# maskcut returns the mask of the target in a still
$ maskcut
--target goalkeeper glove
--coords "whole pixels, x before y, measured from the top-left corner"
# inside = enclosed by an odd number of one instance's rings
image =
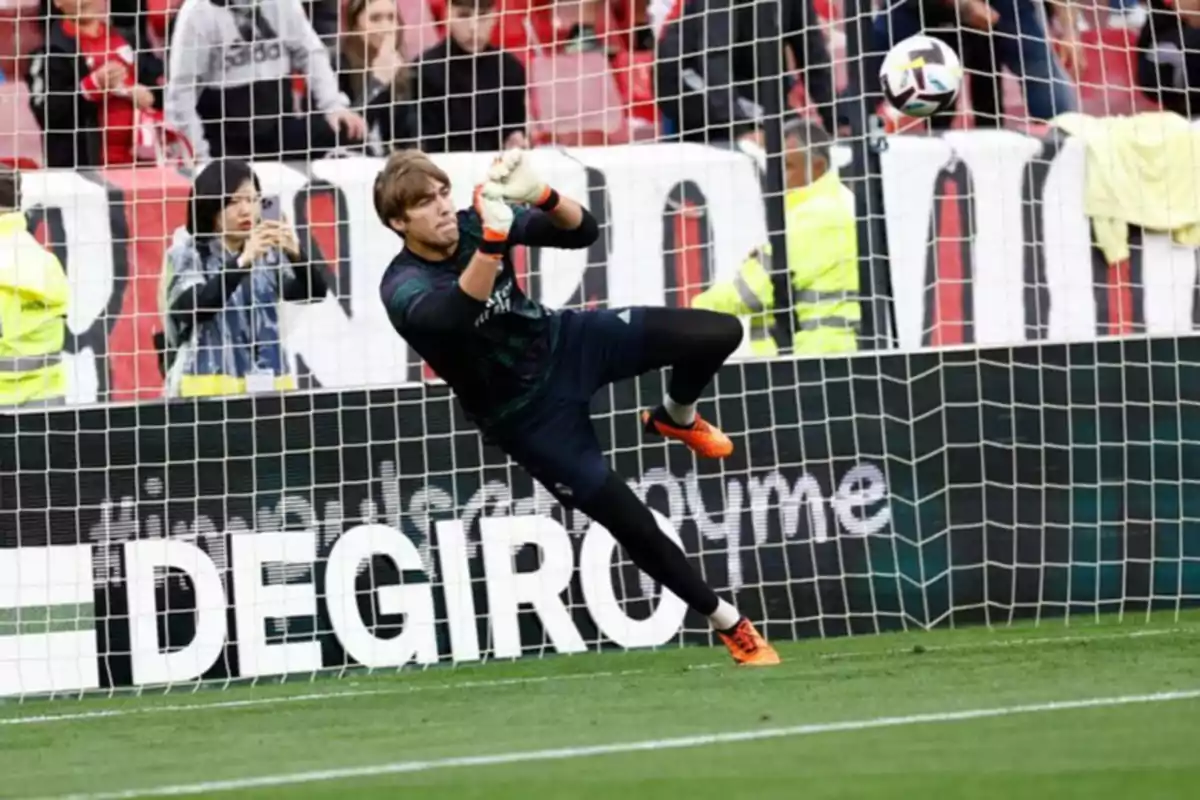
[[[514,218],[513,210],[508,204],[498,184],[489,181],[476,187],[474,198],[474,206],[482,221],[483,227],[483,240],[478,250],[486,255],[500,256],[504,254],[508,237]]]
[[[499,186],[505,198],[512,202],[532,205],[544,211],[551,211],[558,203],[559,198],[558,193],[541,180],[529,162],[527,151],[517,148],[508,150],[495,160],[488,174],[489,180]]]

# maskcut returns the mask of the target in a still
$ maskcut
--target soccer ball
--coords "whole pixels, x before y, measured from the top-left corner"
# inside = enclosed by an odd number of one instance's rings
[[[962,68],[957,54],[942,41],[923,35],[915,35],[896,44],[886,55],[880,73],[880,81],[885,98],[897,110],[912,117],[928,117],[951,108],[956,100],[962,82]]]

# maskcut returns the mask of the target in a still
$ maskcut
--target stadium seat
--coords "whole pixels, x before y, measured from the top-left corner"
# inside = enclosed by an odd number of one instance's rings
[[[144,6],[147,29],[154,43],[165,48],[168,42],[168,33],[171,20],[182,4],[183,0],[144,0]]]
[[[35,0],[0,0],[0,69],[10,81],[23,80],[28,68],[28,54],[42,43],[44,36],[41,24],[37,21],[41,5]]]
[[[611,2],[602,5],[595,22],[595,32],[610,54],[619,54],[631,49],[630,35],[631,28],[625,18],[617,16]],[[551,31],[555,47],[560,47],[566,43],[568,34],[579,19],[579,5],[574,2],[553,6]]]
[[[526,4],[512,0],[505,0],[499,10],[499,19],[492,37],[492,45],[512,53],[527,64],[531,44],[529,10]]]
[[[528,70],[530,60],[554,41],[554,22],[553,11],[550,7],[522,0],[500,0],[499,8],[500,20],[492,36],[493,45],[516,56]]]
[[[558,54],[535,57],[530,63],[529,87],[532,97],[531,108],[537,116],[533,124],[533,138],[536,143],[552,142],[570,146],[580,146],[627,143],[630,138],[621,93],[602,53]]]
[[[1086,49],[1087,62],[1079,83],[1082,111],[1097,116],[1129,114],[1156,109],[1156,104],[1137,89],[1136,68],[1138,30],[1106,27],[1085,31],[1080,35]]]
[[[659,112],[655,101],[654,82],[654,54],[649,52],[621,51],[612,58],[613,74],[616,82],[629,109],[630,121],[643,126],[647,125],[656,129],[659,123]]]
[[[40,128],[30,109],[27,88],[23,82],[8,82],[0,86],[0,163],[24,169],[37,169],[42,166],[43,160]]]

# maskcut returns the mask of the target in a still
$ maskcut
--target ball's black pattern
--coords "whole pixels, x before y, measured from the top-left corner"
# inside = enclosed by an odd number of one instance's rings
[[[902,111],[915,96],[921,95],[923,102],[935,104],[935,113],[941,113],[952,106],[957,96],[957,89],[930,93],[923,65],[944,65],[946,61],[943,49],[933,45],[926,47],[916,48],[907,52],[907,57],[910,62],[920,62],[921,65],[912,68],[913,82],[900,92],[893,92],[888,80],[883,81],[883,92],[886,99],[892,106]]]

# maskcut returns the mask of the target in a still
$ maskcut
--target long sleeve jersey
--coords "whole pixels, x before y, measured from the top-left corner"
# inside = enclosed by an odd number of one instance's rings
[[[560,314],[527,297],[517,282],[510,257],[506,252],[490,298],[483,302],[466,294],[457,282],[481,243],[483,227],[478,213],[471,209],[458,212],[460,238],[456,254],[442,262],[430,262],[405,249],[392,262],[381,281],[381,297],[394,328],[455,392],[466,414],[485,430],[533,400],[544,385],[554,361],[559,333]],[[582,225],[570,231],[556,227],[546,213],[522,207],[514,208],[515,218],[508,240],[510,246],[519,244],[575,249],[587,248],[599,235],[595,219],[585,210]]]
[[[290,74],[294,68],[305,74],[318,111],[328,112],[344,105],[329,55],[306,16],[300,0],[185,0],[179,11],[171,41],[165,107],[168,121],[189,136],[199,161],[209,158],[209,138],[226,126],[276,126],[282,113],[291,111]]]

